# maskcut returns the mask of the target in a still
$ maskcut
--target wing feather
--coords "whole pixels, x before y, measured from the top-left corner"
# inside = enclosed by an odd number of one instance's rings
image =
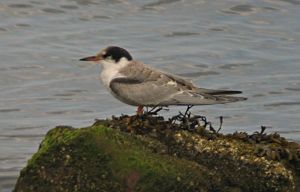
[[[135,62],[130,64],[119,72],[124,76],[113,79],[110,83],[110,88],[115,97],[124,102],[131,105],[155,106],[160,105],[164,106],[169,105],[208,105],[213,104],[233,102],[244,100],[246,98],[227,96],[227,95],[240,93],[240,91],[220,90],[205,89],[196,87],[190,82],[180,77],[170,74],[161,72],[157,70],[149,68],[141,63]]]
[[[135,105],[152,106],[160,105],[161,101],[167,100],[170,96],[175,94],[179,92],[178,91],[174,86],[171,86],[167,84],[161,84],[157,81],[146,81],[142,82],[138,80],[134,79],[129,79],[125,77],[119,77],[121,78],[116,78],[111,81],[110,86],[111,89],[113,93],[117,98],[126,103],[131,105]]]

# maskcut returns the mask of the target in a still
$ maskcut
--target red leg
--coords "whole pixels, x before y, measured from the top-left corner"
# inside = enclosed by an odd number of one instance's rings
[[[136,113],[138,116],[142,115],[143,113],[143,106],[138,106]]]

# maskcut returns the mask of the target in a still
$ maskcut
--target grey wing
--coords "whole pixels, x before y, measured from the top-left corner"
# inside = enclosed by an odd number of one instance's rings
[[[146,80],[142,81],[138,79],[123,77],[117,78],[111,81],[110,87],[115,96],[119,99],[125,103],[132,105],[155,106],[182,105],[206,105],[224,103],[233,102],[243,100],[245,99],[241,97],[219,96],[215,96],[203,93],[194,92],[192,88],[184,86],[183,84],[179,84],[171,79],[167,79],[165,75],[161,75],[158,79],[152,80]]]
[[[173,95],[177,95],[179,91],[176,87],[161,82],[161,79],[144,81],[137,79],[125,77],[119,77],[121,78],[116,78],[111,81],[110,87],[114,95],[119,99],[125,103],[132,105],[154,106],[161,105],[165,105],[164,102],[170,99]],[[167,103],[170,104],[172,103]]]
[[[226,96],[229,95],[238,94],[242,93],[241,91],[231,90],[213,89],[209,89],[201,88],[194,86],[191,82],[187,81],[184,79],[182,77],[166,73],[165,75],[174,81],[178,84],[180,84],[184,91],[180,94],[176,95],[175,94],[173,98],[170,98],[174,101],[179,101],[178,105],[183,105],[187,104],[194,105],[201,105],[220,104],[234,102],[245,100],[247,100],[247,98],[243,97],[238,97]]]
[[[165,105],[204,105],[221,104],[234,102],[246,100],[246,98],[242,97],[237,97],[218,95],[211,95],[202,93],[200,94],[198,93],[185,91],[183,93],[175,95],[167,101],[164,102]]]
[[[166,75],[170,78],[178,83],[179,83],[187,87],[187,88],[191,88],[195,91],[194,92],[201,94],[216,95],[226,95],[239,94],[243,93],[241,91],[231,90],[212,89],[210,89],[200,88],[195,86],[190,82],[182,78],[182,77],[166,73],[165,75]]]
[[[212,104],[233,102],[243,100],[245,99],[240,97],[221,96],[221,94],[234,94],[239,92],[233,91],[230,92],[222,90],[216,90],[204,89],[195,87],[192,83],[180,77],[153,69],[147,67],[141,63],[135,62],[120,71],[126,77],[121,77],[111,80],[110,87],[115,96],[122,101],[128,104],[135,105],[154,106],[159,105],[163,106],[168,105],[207,105]]]

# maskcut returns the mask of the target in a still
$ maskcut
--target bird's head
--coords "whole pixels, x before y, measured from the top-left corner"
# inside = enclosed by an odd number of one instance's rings
[[[126,63],[127,63],[132,60],[132,56],[130,55],[128,51],[123,48],[115,46],[110,46],[102,50],[97,54],[96,55],[87,57],[80,59],[80,61],[92,61],[94,62],[103,64],[104,67],[109,67],[109,65],[117,65],[125,62]]]

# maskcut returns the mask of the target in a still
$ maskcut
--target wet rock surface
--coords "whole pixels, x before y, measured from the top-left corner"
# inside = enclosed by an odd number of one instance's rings
[[[299,191],[300,161],[300,147],[298,143],[288,141],[277,133],[267,134],[263,126],[260,131],[250,134],[240,132],[224,135],[219,133],[219,129],[215,129],[204,117],[191,115],[187,113],[179,115],[167,120],[160,116],[153,115],[112,117],[112,119],[102,120],[97,120],[92,126],[78,129],[66,126],[60,126],[50,130],[41,144],[38,152],[29,160],[28,164],[21,172],[14,191],[161,191]],[[219,122],[222,124],[222,117]]]

